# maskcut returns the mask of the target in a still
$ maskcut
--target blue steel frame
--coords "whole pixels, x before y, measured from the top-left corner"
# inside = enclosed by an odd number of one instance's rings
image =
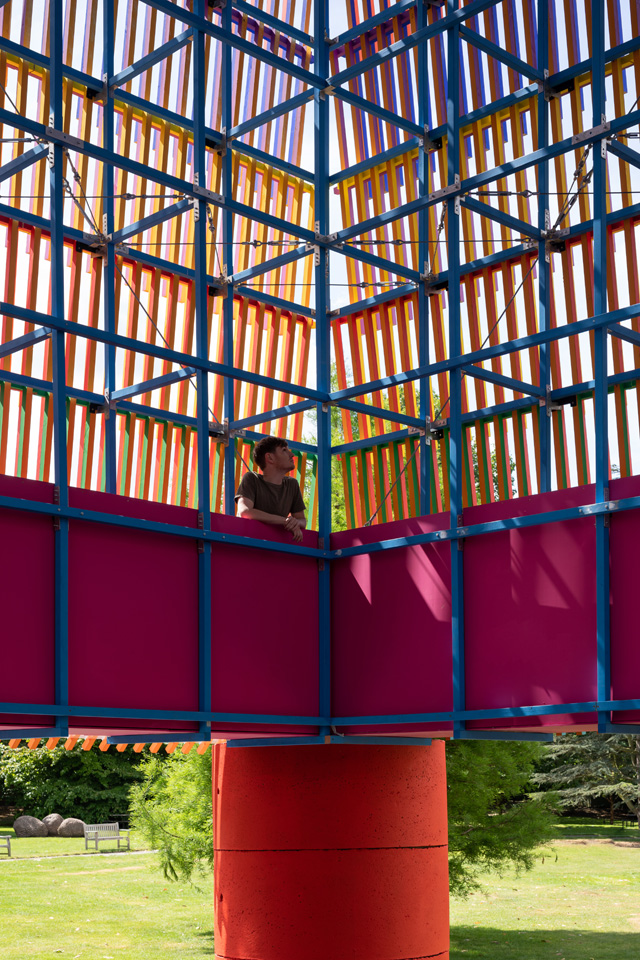
[[[640,109],[612,120],[605,132],[605,64],[640,48],[640,37],[605,51],[604,0],[592,1],[592,58],[548,78],[548,0],[538,0],[537,67],[530,66],[464,26],[464,22],[500,1],[478,0],[459,9],[459,0],[447,0],[446,17],[428,25],[428,0],[402,0],[332,41],[328,32],[329,0],[315,0],[313,37],[242,0],[223,5],[220,27],[205,19],[206,0],[195,0],[191,10],[168,0],[143,1],[184,24],[182,33],[114,76],[114,3],[103,0],[104,76],[92,77],[63,63],[63,0],[50,0],[50,58],[0,37],[0,48],[50,69],[51,103],[50,128],[2,108],[0,118],[42,141],[0,171],[0,182],[47,156],[50,166],[51,222],[1,204],[0,213],[51,231],[51,315],[0,302],[0,313],[37,324],[38,330],[0,346],[1,358],[51,336],[53,348],[52,382],[0,370],[0,379],[53,394],[56,503],[49,504],[0,496],[0,506],[50,515],[55,527],[55,704],[0,703],[0,711],[55,717],[55,726],[3,732],[5,737],[65,735],[71,716],[198,721],[200,739],[209,738],[211,723],[313,724],[319,727],[318,737],[230,741],[237,744],[345,742],[429,742],[408,737],[341,737],[335,725],[406,724],[453,720],[455,738],[547,739],[549,735],[465,730],[466,721],[597,711],[599,730],[623,732],[627,727],[610,724],[611,710],[640,709],[640,699],[610,700],[609,593],[609,514],[640,508],[640,497],[609,501],[607,392],[616,384],[638,381],[640,370],[607,376],[607,340],[610,334],[640,346],[640,335],[619,324],[640,314],[640,304],[607,313],[607,224],[639,214],[640,205],[606,213],[606,150],[640,168],[640,154],[607,138],[640,122]],[[463,549],[467,537],[579,517],[595,517],[597,536],[597,701],[465,711]],[[200,710],[189,712],[69,707],[67,685],[68,525],[75,518],[155,531],[199,541]],[[330,562],[338,558],[449,539],[452,563],[453,711],[435,713],[345,717],[332,717],[330,697]],[[319,570],[319,717],[218,713],[209,700],[211,544],[223,542],[317,558]],[[106,395],[121,408],[197,426],[199,523],[198,530],[71,508],[68,496],[66,421],[67,397],[100,404],[104,397],[65,385],[65,333],[104,344]],[[462,526],[462,424],[533,406],[547,398],[558,399],[594,394],[596,435],[596,502],[575,508],[470,526]],[[210,372],[224,376],[224,408],[230,427],[242,430],[303,409],[317,408],[317,444],[290,443],[318,455],[319,545],[316,549],[213,532],[210,512],[208,380]],[[429,360],[428,207],[444,199],[429,192],[428,143],[447,136],[448,269],[435,279],[456,292],[462,275],[525,251],[517,247],[465,265],[460,264],[460,204],[533,238],[539,253],[539,333],[468,354],[461,351],[459,296],[449,297],[449,360],[433,363]],[[593,132],[581,142],[594,144],[594,219],[569,229],[572,236],[593,229],[594,316],[562,328],[550,328],[550,268],[545,249],[545,212],[540,204],[538,225],[527,224],[467,195],[511,173],[537,165],[541,194],[549,189],[549,160],[576,149],[571,139],[550,143],[547,90],[592,71]],[[445,530],[331,551],[331,456],[408,436],[408,427],[421,427],[421,513],[430,512],[427,454],[428,386],[430,377],[447,370],[450,376],[449,443],[450,524]],[[63,241],[85,237],[63,223],[63,81],[66,77],[105,97],[103,145],[81,142],[73,147],[103,163],[105,194],[112,198],[115,165],[183,194],[185,199],[115,234],[113,199],[105,202],[104,330],[85,327],[65,319]],[[196,282],[196,354],[186,354],[116,334],[114,283],[117,242],[184,211],[192,206],[195,219],[195,271],[140,252],[129,255],[145,265],[164,267]],[[417,290],[419,314],[418,368],[344,390],[331,391],[330,321]],[[233,367],[233,300],[234,290],[259,301],[316,317],[316,387],[298,386]],[[330,235],[329,186],[419,146],[418,198],[396,209]],[[463,181],[458,187],[460,127],[537,94],[539,150]],[[114,91],[121,100],[193,132],[194,183],[149,168],[114,151]],[[232,188],[233,150],[314,183],[315,232],[236,202]],[[330,93],[416,135],[400,145],[333,175],[329,171],[329,100]],[[232,129],[232,50],[236,48],[306,82],[310,89]],[[418,125],[344,90],[342,83],[417,45]],[[461,37],[536,83],[464,116],[459,115],[459,51]],[[117,88],[189,42],[193,43],[193,117],[190,121]],[[242,134],[313,99],[315,161],[312,173],[238,141]],[[328,280],[331,253],[339,253],[409,280],[408,284],[332,312]],[[233,275],[233,214],[251,218],[297,238],[300,248]],[[415,5],[417,32],[334,75],[329,75],[329,51]],[[350,238],[417,212],[421,273],[349,245]],[[308,255],[307,243],[313,245],[316,297],[315,310],[242,286],[245,281]],[[591,330],[595,332],[595,380],[550,392],[550,343]],[[233,7],[313,49],[313,71],[309,71],[233,33]],[[375,415],[405,427],[382,437],[332,446],[330,404]],[[446,126],[428,129],[428,39],[446,36],[448,61]],[[130,398],[185,377],[195,377],[198,398],[196,419],[134,404]],[[120,347],[181,364],[182,370],[116,391],[115,351]],[[241,420],[234,420],[233,389],[235,379],[295,395],[300,401]],[[205,126],[205,37],[222,42],[222,131]],[[462,414],[461,383],[464,372],[527,394],[525,398]],[[531,347],[540,349],[540,387],[481,369],[474,364]],[[418,419],[350,399],[389,386],[415,381],[421,384]],[[210,362],[207,349],[207,286],[223,295],[224,363]],[[222,207],[223,275],[206,275],[206,203]],[[222,195],[203,195],[207,142],[223,146]],[[541,491],[551,487],[550,419],[540,416]],[[105,430],[106,489],[116,491],[116,428],[111,416]],[[234,513],[234,447],[229,443],[224,454],[225,513]],[[112,737],[114,743],[150,738]]]

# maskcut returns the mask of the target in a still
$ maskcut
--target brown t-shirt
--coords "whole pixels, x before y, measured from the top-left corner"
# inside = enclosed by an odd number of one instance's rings
[[[294,478],[284,477],[281,484],[274,484],[265,480],[263,475],[251,472],[244,475],[241,481],[235,496],[236,503],[240,497],[245,497],[253,502],[255,508],[269,514],[285,517],[306,510],[298,482]]]

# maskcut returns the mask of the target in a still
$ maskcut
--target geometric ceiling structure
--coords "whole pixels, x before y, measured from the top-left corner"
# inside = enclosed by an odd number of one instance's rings
[[[477,735],[508,736],[518,717],[562,716],[556,727],[634,728],[640,690],[611,685],[611,576],[633,556],[621,532],[613,554],[611,514],[636,517],[640,468],[640,280],[637,255],[640,195],[640,20],[633,0],[475,0],[464,5],[421,0],[212,2],[202,0],[12,0],[0,4],[0,231],[4,241],[0,383],[0,508],[54,519],[55,707],[45,728],[6,689],[0,705],[15,736],[20,712],[35,729],[61,731],[68,720],[69,616],[69,527],[79,521],[149,531],[175,524],[172,536],[197,540],[199,583],[211,582],[212,546],[227,541],[274,559],[296,553],[319,566],[314,588],[319,650],[318,703],[301,716],[309,737],[362,728],[474,736],[474,721],[509,721]],[[465,618],[492,616],[481,604],[503,574],[481,557],[471,583],[472,542],[505,536],[513,557],[515,531],[576,523],[594,533],[581,596],[593,601],[593,691],[570,701],[550,682],[510,700],[503,687],[481,717],[469,694],[486,637],[465,639]],[[348,560],[428,548],[447,552],[447,643],[453,678],[447,706],[372,710],[331,695],[332,656],[342,627],[330,617],[329,592],[350,602],[339,578]],[[271,433],[289,440],[317,539],[301,548],[233,523],[234,493],[257,438]],[[539,571],[554,609],[569,609],[562,569],[582,556],[579,538],[563,553],[560,534],[543,549],[557,564]],[[200,693],[192,718],[203,737],[215,717],[202,681],[212,612],[196,595]],[[97,506],[88,493],[192,512],[192,528],[178,515]],[[108,605],[117,570],[95,567]],[[286,710],[244,709],[249,714],[281,724]],[[226,712],[224,724],[248,722],[239,709]],[[157,710],[158,729],[175,717]]]

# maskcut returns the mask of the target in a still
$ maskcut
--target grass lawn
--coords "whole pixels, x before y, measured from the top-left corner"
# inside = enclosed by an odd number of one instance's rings
[[[0,827],[0,837],[8,836],[11,841],[11,851],[13,859],[20,859],[40,857],[66,856],[95,853],[94,845],[92,844],[90,850],[86,851],[84,838],[69,838],[55,837],[33,838],[16,838],[12,828]],[[98,848],[100,853],[117,851],[117,841],[101,841]],[[137,838],[135,831],[130,832],[130,842],[131,850],[144,850],[146,845]],[[3,846],[0,852],[0,860],[6,859]],[[125,843],[121,840],[121,848],[125,849]]]
[[[210,960],[214,955],[212,935],[212,882],[203,882],[200,889],[167,882],[157,870],[153,853],[82,855],[84,840],[15,840],[17,858],[11,861],[0,855],[0,891],[3,921],[0,925],[0,957],[4,960],[126,960],[173,960],[174,956],[194,960]],[[533,871],[523,876],[484,877],[485,889],[466,901],[452,901],[452,960],[640,960],[640,846],[627,845],[638,838],[638,830],[613,828],[622,837],[613,841],[559,840],[539,854]],[[562,835],[571,830],[608,835],[612,832],[607,824],[580,821],[557,828]],[[28,844],[33,844],[31,859],[26,858]]]

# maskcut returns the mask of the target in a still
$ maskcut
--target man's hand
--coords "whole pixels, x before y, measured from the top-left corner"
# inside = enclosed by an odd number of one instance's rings
[[[304,528],[302,521],[292,516],[290,516],[285,519],[284,526],[285,529],[292,534],[294,541],[298,542],[302,542],[302,531]]]

